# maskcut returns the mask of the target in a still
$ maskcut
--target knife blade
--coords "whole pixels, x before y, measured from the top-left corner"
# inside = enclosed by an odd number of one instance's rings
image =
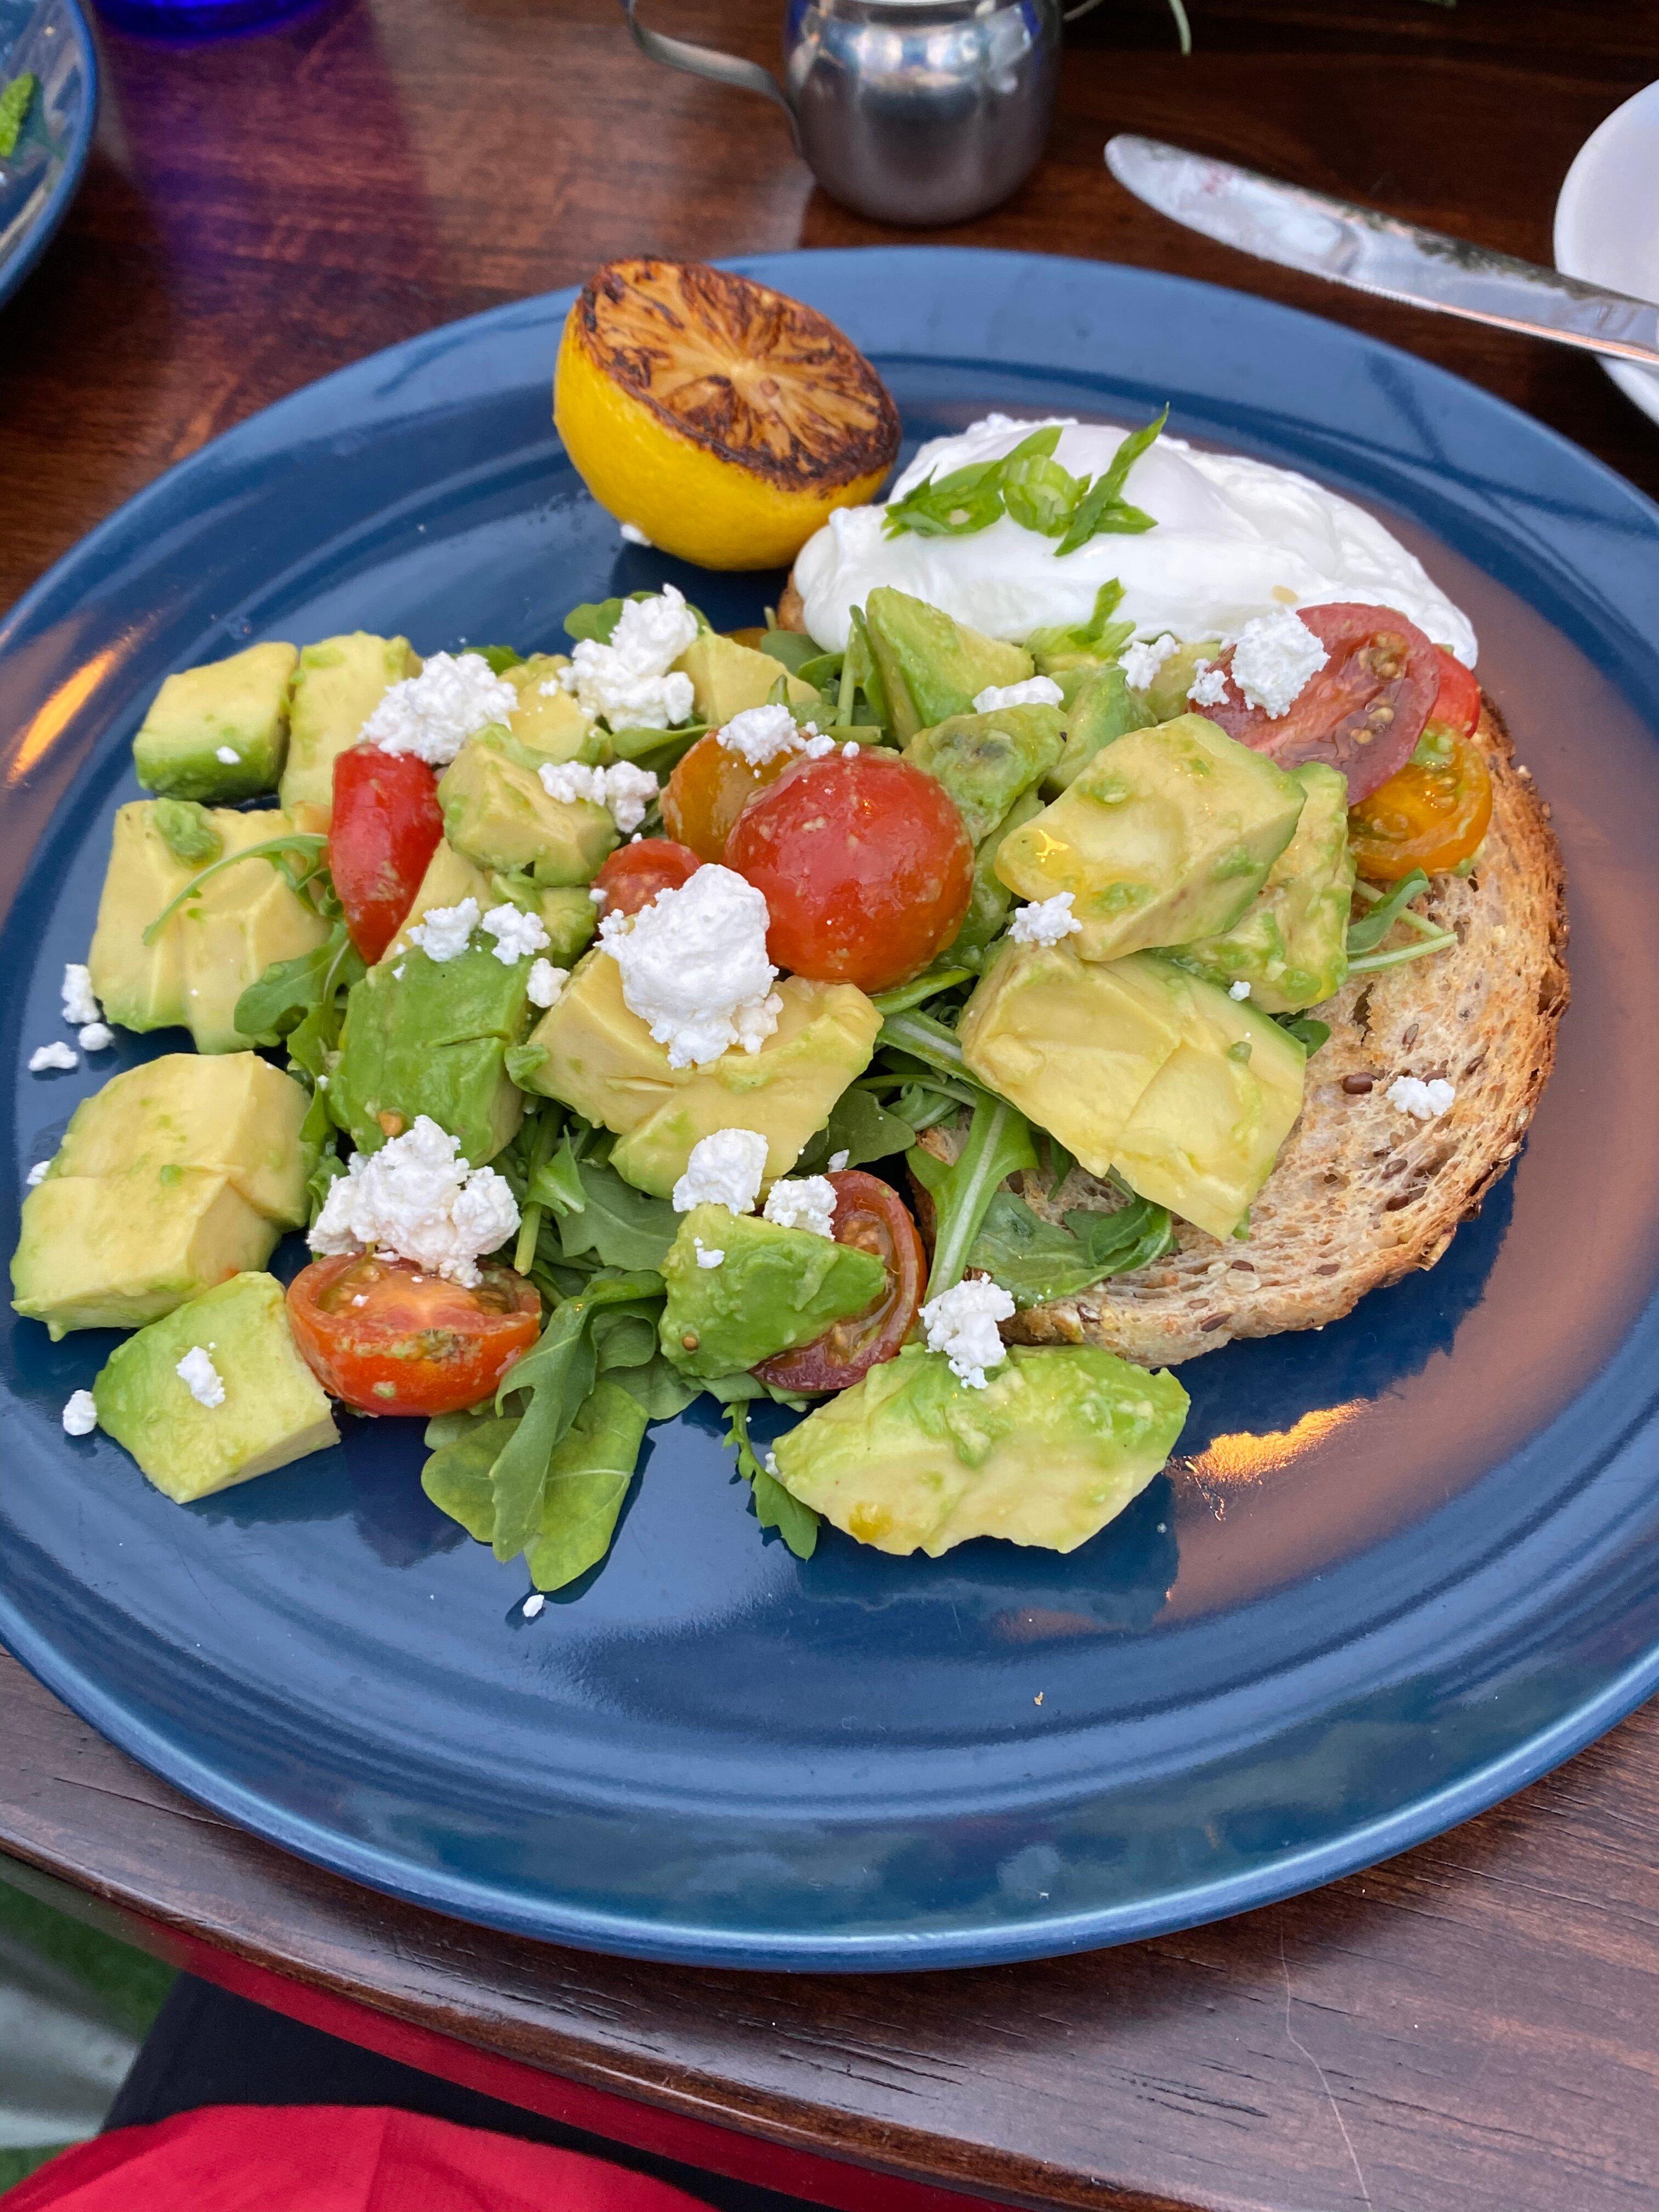
[[[1659,368],[1659,307],[1455,237],[1418,227],[1372,210],[1146,137],[1121,133],[1107,143],[1104,160],[1115,178],[1145,203],[1187,228],[1261,258],[1387,298]]]

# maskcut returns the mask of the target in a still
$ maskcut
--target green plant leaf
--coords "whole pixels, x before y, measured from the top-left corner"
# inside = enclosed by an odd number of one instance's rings
[[[1145,1266],[1162,1256],[1174,1243],[1173,1225],[1168,1210],[1138,1197],[1112,1212],[1078,1208],[1067,1212],[1063,1227],[1043,1220],[1015,1193],[1000,1189],[994,1194],[969,1258],[969,1267],[989,1274],[1024,1308],[1054,1298],[1074,1296],[1112,1275]]]
[[[636,1270],[659,1270],[678,1230],[678,1218],[669,1201],[637,1191],[608,1165],[589,1159],[573,1162],[583,1200],[579,1212],[569,1199],[565,1146],[561,1152],[538,1179],[532,1194],[559,1215],[561,1246],[566,1256],[575,1260],[591,1252],[603,1266]]]
[[[1097,534],[1138,534],[1154,527],[1154,518],[1125,501],[1121,495],[1130,469],[1158,438],[1168,421],[1167,404],[1159,415],[1124,438],[1107,469],[1096,477],[1079,499],[1069,526],[1056,550],[1059,557],[1077,550]]]
[[[526,1561],[535,1588],[546,1592],[562,1588],[604,1559],[611,1544],[620,1512],[635,1474],[648,1417],[638,1399],[614,1381],[601,1377],[552,1454],[545,1474],[539,1528],[526,1548]]]
[[[757,1519],[763,1530],[775,1528],[792,1553],[802,1561],[811,1558],[816,1547],[821,1521],[817,1512],[794,1498],[767,1468],[753,1449],[748,1436],[746,1404],[734,1401],[730,1404],[727,1437],[736,1451],[738,1474],[750,1483]]]
[[[824,1128],[812,1138],[792,1174],[822,1174],[830,1159],[845,1152],[847,1168],[856,1168],[908,1150],[915,1141],[915,1126],[898,1114],[884,1108],[869,1091],[855,1086],[842,1093],[832,1110]]]
[[[1422,870],[1415,869],[1395,884],[1369,911],[1351,923],[1347,933],[1346,947],[1351,956],[1370,952],[1380,947],[1411,902],[1429,888],[1429,878]]]
[[[650,1420],[671,1419],[701,1394],[701,1384],[685,1377],[663,1356],[659,1345],[648,1363],[617,1369],[611,1378],[638,1400]]]
[[[1006,1179],[1017,1170],[1035,1170],[1037,1164],[1030,1127],[1023,1115],[1005,1101],[985,1093],[974,1108],[963,1150],[955,1162],[948,1165],[919,1146],[907,1154],[907,1163],[933,1201],[935,1218],[933,1261],[926,1292],[931,1301],[959,1283],[994,1196]]]
[[[430,1501],[481,1543],[491,1542],[495,1522],[495,1500],[489,1474],[496,1456],[518,1427],[517,1417],[462,1414],[428,1423],[425,1439],[431,1451],[421,1471],[421,1485]]]
[[[1328,1024],[1308,1014],[1275,1017],[1284,1030],[1303,1044],[1306,1054],[1310,1056],[1316,1053],[1328,1042],[1332,1032]]]
[[[1085,489],[1085,483],[1058,462],[1041,455],[1032,455],[1020,460],[1004,463],[1003,493],[1007,514],[1022,527],[1044,536],[1059,537],[1065,535]]]
[[[495,675],[501,676],[512,667],[522,665],[525,657],[512,647],[505,646],[471,646],[464,649],[483,659]]]
[[[962,966],[949,966],[931,969],[892,989],[874,994],[871,1001],[883,1016],[906,1012],[944,991],[973,978],[974,970]]]

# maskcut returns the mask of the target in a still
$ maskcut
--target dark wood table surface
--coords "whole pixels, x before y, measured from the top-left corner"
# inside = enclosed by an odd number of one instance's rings
[[[164,1930],[582,2084],[882,2171],[1034,2204],[1422,2212],[1603,2212],[1659,2204],[1659,1720],[1644,1711],[1523,1796],[1388,1865],[1279,1908],[1136,1948],[1034,1966],[904,1978],[760,1978],[612,1962],[507,1940],[382,1900],[254,1843],[149,1778],[0,1659],[0,1850]],[[629,45],[610,0],[359,0],[253,37],[185,47],[105,33],[106,106],[84,191],[47,258],[0,318],[0,603],[161,471],[252,410],[357,356],[457,316],[581,277],[598,259],[641,248],[695,255],[891,239],[815,191],[775,113],[744,96],[652,69]],[[1575,149],[1608,111],[1659,70],[1659,17],[1639,0],[1192,0],[1198,52],[1179,58],[1158,0],[1110,0],[1069,35],[1060,118],[1048,161],[1010,205],[949,237],[1152,264],[1267,294],[1388,337],[1505,395],[1659,494],[1659,437],[1587,359],[1316,286],[1182,234],[1121,193],[1101,168],[1103,139],[1119,128],[1173,137],[1545,261],[1553,197]],[[771,59],[778,0],[648,0],[661,25]]]

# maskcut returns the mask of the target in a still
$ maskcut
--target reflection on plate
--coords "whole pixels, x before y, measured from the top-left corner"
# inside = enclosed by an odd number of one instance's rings
[[[1573,160],[1558,200],[1553,229],[1556,264],[1565,273],[1603,284],[1640,299],[1659,301],[1659,82],[1628,100],[1604,120]],[[1620,389],[1650,417],[1659,422],[1659,373],[1632,363],[1606,360],[1601,364]]]

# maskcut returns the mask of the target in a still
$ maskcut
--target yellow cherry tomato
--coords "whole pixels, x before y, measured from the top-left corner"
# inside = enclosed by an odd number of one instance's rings
[[[1431,875],[1452,870],[1475,854],[1489,827],[1492,802],[1491,780],[1482,754],[1473,743],[1432,722],[1410,761],[1349,812],[1349,831],[1359,874],[1372,882],[1395,882],[1419,868]]]

